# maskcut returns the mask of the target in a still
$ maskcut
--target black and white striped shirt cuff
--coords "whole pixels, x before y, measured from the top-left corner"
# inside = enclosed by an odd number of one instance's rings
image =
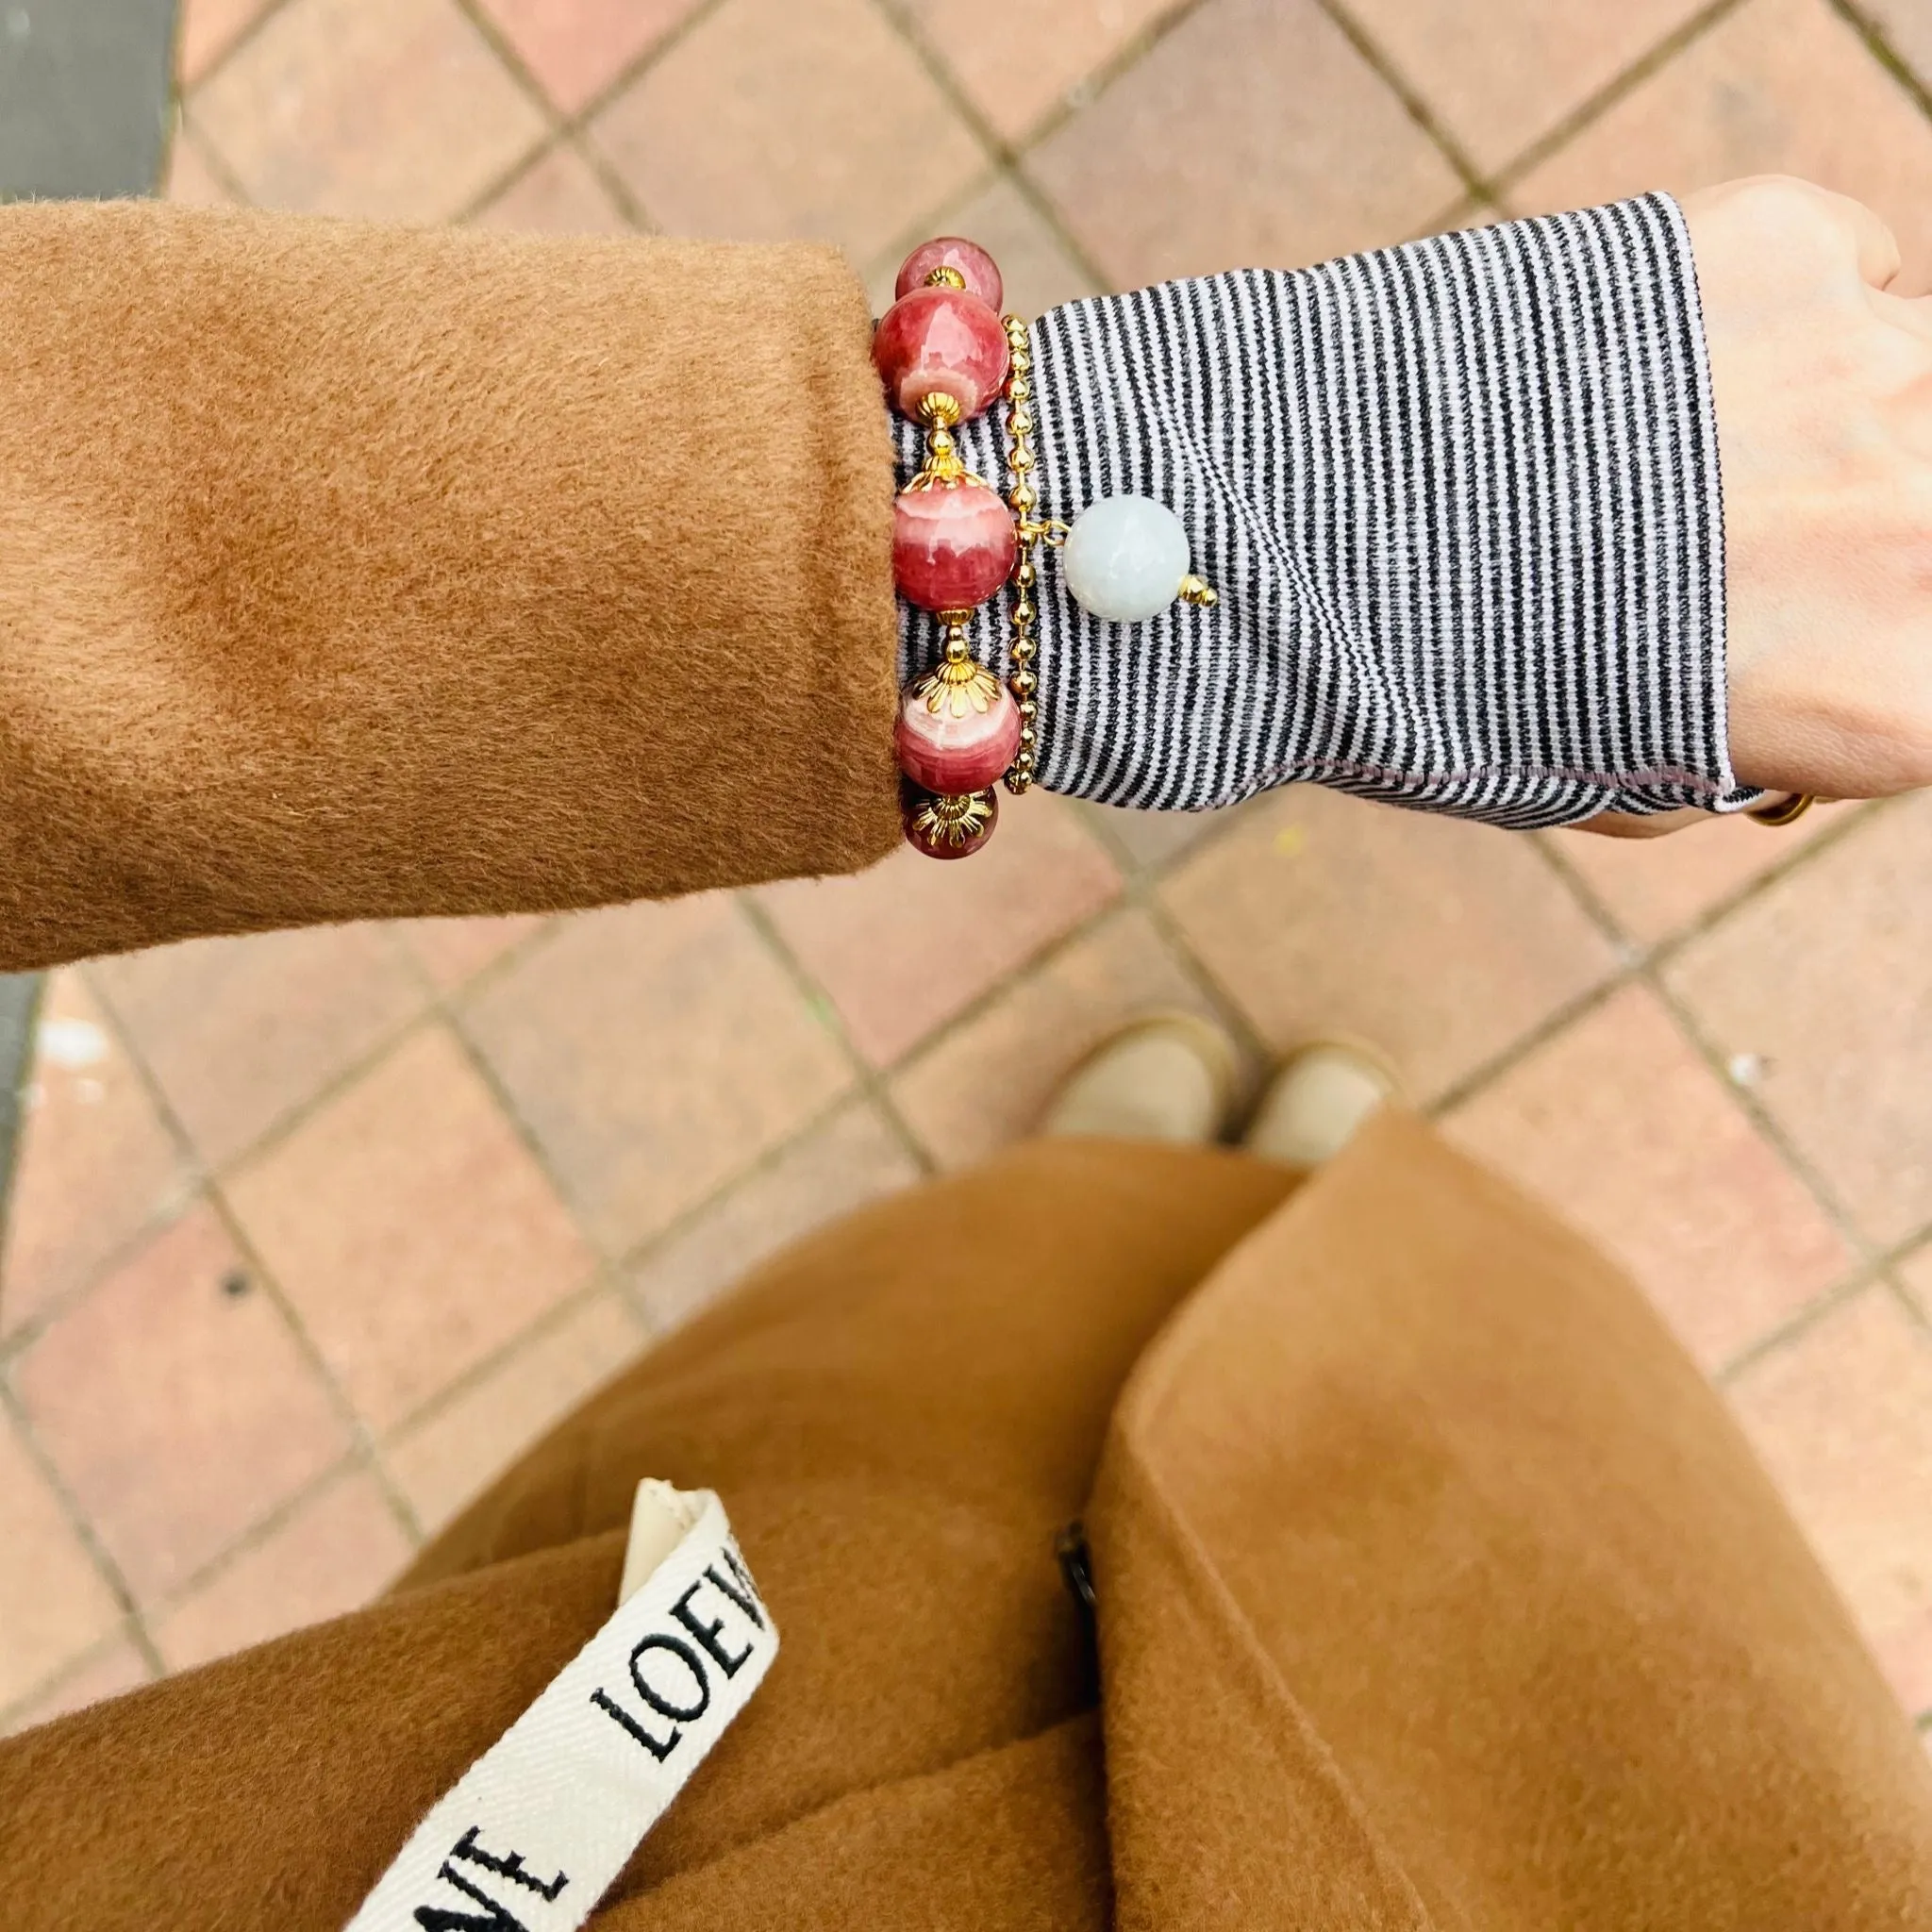
[[[1653,194],[1607,207],[1454,233],[1293,272],[1246,270],[1066,305],[1033,325],[1041,513],[1069,522],[1100,496],[1141,493],[1175,509],[1220,603],[1124,626],[1094,619],[1072,601],[1049,555],[1040,591],[1041,780],[1050,789],[1124,807],[1210,809],[1283,782],[1309,781],[1418,808],[1521,827],[1567,824],[1603,810],[1738,809],[1761,795],[1737,786],[1725,745],[1724,534],[1715,421],[1690,239],[1675,201]],[[996,408],[960,433],[968,466],[993,480],[1005,471],[1003,411]],[[910,610],[902,624],[903,671],[916,673],[939,655],[938,625]],[[1001,662],[1007,599],[976,612],[971,635],[985,661]],[[919,435],[900,425],[902,465],[917,467]]]

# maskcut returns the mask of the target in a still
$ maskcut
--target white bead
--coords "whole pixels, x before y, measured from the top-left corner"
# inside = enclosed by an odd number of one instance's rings
[[[1061,559],[1066,584],[1071,595],[1092,615],[1114,622],[1139,622],[1155,616],[1174,601],[1190,568],[1191,551],[1186,530],[1172,510],[1142,496],[1125,495],[1099,499],[1077,516],[1066,539]]]

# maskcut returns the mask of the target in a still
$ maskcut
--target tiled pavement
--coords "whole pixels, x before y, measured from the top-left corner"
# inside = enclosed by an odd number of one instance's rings
[[[1787,835],[1730,823],[1657,847],[1496,835],[1296,791],[1220,819],[1153,822],[1029,800],[983,860],[958,871],[898,858],[866,878],[562,919],[375,926],[181,947],[58,974],[47,1006],[0,1310],[0,1721],[17,1724],[366,1598],[524,1440],[775,1242],[866,1196],[1019,1132],[1053,1070],[1120,1014],[1159,1001],[1223,1012],[1257,1054],[1337,1028],[1382,1041],[1453,1134],[1547,1193],[1625,1258],[1728,1397],[1852,1601],[1906,1706],[1932,1716],[1932,799],[1823,812]],[[1900,228],[1918,285],[1932,286],[1932,0],[190,0],[179,54],[186,109],[170,184],[178,199],[531,227],[836,238],[881,286],[910,238],[956,227],[989,241],[1030,309],[1095,287],[1252,259],[1294,262],[1462,220],[1783,167],[1866,195]]]

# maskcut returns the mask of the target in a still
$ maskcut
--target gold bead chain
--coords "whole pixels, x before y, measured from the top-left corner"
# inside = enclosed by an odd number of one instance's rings
[[[1036,461],[1032,446],[1034,421],[1029,327],[1022,318],[1009,314],[1002,318],[1009,347],[1009,370],[1005,391],[1012,482],[1008,500],[1015,517],[1019,538],[1018,559],[1011,579],[1014,590],[1008,687],[1018,706],[1022,724],[1019,747],[1003,781],[1012,795],[1024,794],[1035,780],[1038,747],[1037,603],[1038,572],[1034,553],[1041,542],[1056,545],[1065,538],[1065,525],[1036,518],[1040,496],[1032,477]]]

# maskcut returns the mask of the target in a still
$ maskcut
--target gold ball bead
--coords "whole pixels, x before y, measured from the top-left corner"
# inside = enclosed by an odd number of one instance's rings
[[[1023,558],[1016,569],[1014,575],[1014,582],[1023,589],[1030,589],[1036,584],[1038,573],[1036,565],[1028,558]]]
[[[1009,418],[1009,426],[1012,434],[1017,437],[1024,437],[1031,434],[1035,426],[1035,419],[1029,407],[1024,404],[1014,406]]]
[[[1034,458],[1026,448],[1022,446],[1013,448],[1009,458],[1010,465],[1014,470],[1023,474],[1034,467]]]
[[[1008,383],[1008,393],[1010,400],[1016,403],[1023,403],[1030,398],[1032,391],[1030,382],[1022,375]]]
[[[1020,736],[1020,758],[1030,761],[1030,753],[1037,741],[1037,733],[1034,727],[1024,721]]]
[[[1028,482],[1024,480],[1015,486],[1010,494],[1009,501],[1014,509],[1023,511],[1029,510],[1037,506],[1039,499],[1037,490]]]
[[[1030,626],[1038,617],[1037,606],[1029,599],[1023,599],[1015,604],[1012,613],[1012,619],[1015,625],[1023,626]]]
[[[1009,686],[1017,697],[1023,700],[1030,698],[1038,688],[1038,676],[1029,670],[1022,669],[1015,672],[1009,679]]]
[[[1029,697],[1019,702],[1018,708],[1024,724],[1031,724],[1038,715],[1038,703]]]

